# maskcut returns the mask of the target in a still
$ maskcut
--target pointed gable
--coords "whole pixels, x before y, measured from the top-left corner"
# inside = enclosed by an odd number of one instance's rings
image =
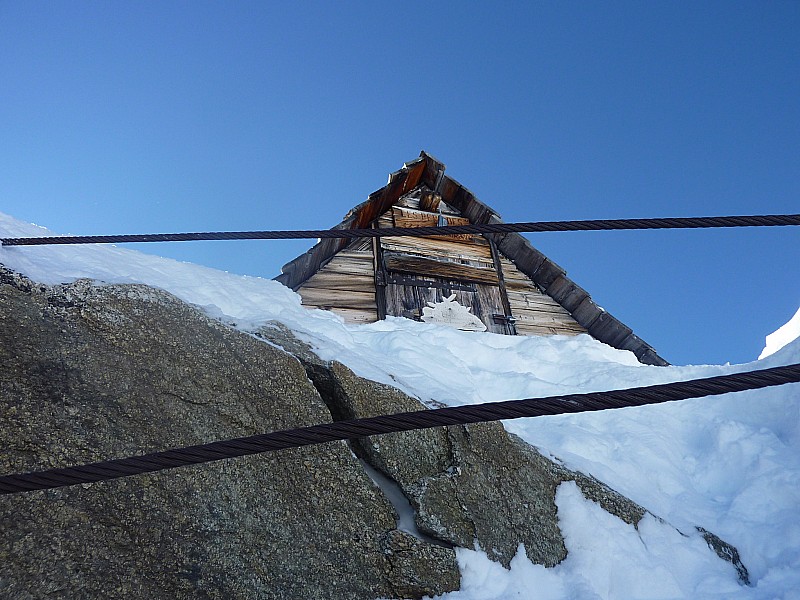
[[[276,279],[299,293],[305,306],[332,310],[351,323],[369,323],[391,315],[421,320],[424,309],[448,302],[475,316],[491,332],[516,335],[588,334],[614,347],[632,351],[642,363],[658,365],[669,364],[629,328],[594,303],[588,293],[566,276],[566,272],[534,247],[519,233],[481,235],[475,234],[425,237],[392,237],[322,240],[303,255],[286,264]],[[388,184],[370,195],[366,201],[352,209],[335,229],[407,227],[466,224],[501,223],[500,216],[452,178],[444,175],[444,165],[423,151],[419,158],[389,176]]]

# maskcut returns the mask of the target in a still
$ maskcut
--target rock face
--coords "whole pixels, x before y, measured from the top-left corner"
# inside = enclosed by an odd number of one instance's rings
[[[444,543],[470,548],[477,543],[491,558],[508,567],[520,544],[524,544],[528,558],[539,565],[552,566],[566,558],[567,553],[557,521],[556,488],[565,481],[574,481],[585,496],[625,522],[636,526],[647,513],[645,509],[590,476],[570,470],[544,456],[531,446],[505,430],[499,423],[480,423],[382,435],[351,442],[353,450],[367,462],[398,484],[415,509],[415,520],[420,531]],[[308,374],[337,420],[358,418],[425,409],[421,402],[392,387],[358,377],[348,367],[336,362],[325,363],[280,324],[260,330],[259,334],[296,356],[305,366]],[[748,583],[749,575],[735,548],[702,528],[697,528],[711,550],[734,567],[742,583]]]
[[[86,485],[0,497],[0,598],[373,598],[379,596],[418,596],[456,588],[459,576],[452,551],[397,534],[394,510],[343,442]],[[5,272],[0,294],[0,448],[3,473],[37,470],[330,421],[331,415],[295,357],[210,319],[166,293],[141,286],[94,286],[86,281],[48,289]],[[402,569],[396,568],[395,547],[402,558]]]
[[[505,565],[523,542],[531,560],[551,566],[567,555],[556,518],[555,489],[561,481],[575,480],[587,496],[630,523],[637,523],[645,511],[598,482],[553,463],[494,423],[405,433],[240,458],[82,486],[0,496],[0,598],[336,598],[422,597],[458,588],[459,578],[453,547],[479,545]],[[276,326],[260,333],[270,344],[209,318],[165,292],[142,286],[101,286],[85,281],[50,288],[0,268],[0,473],[12,473],[66,466],[353,417],[420,409],[419,402],[390,387],[359,378],[341,364],[325,364],[286,331]],[[397,483],[414,508],[421,538],[398,530],[395,508],[368,475],[356,454]],[[714,537],[718,553],[738,561],[735,550]]]

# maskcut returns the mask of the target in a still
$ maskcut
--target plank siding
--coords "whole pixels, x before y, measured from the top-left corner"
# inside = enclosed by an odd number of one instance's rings
[[[387,270],[394,272],[408,273],[438,277],[444,279],[493,284],[498,284],[498,276],[496,270],[432,258],[400,253],[385,252],[384,257]]]
[[[375,307],[374,292],[364,292],[348,290],[341,290],[317,288],[305,288],[304,286],[301,296],[303,300],[303,304],[327,309],[344,308],[369,309]]]
[[[509,333],[504,322],[495,322],[495,315],[507,315],[509,311],[516,320],[516,332],[521,335],[577,334],[587,332],[559,303],[543,292],[505,256],[500,257],[500,269],[503,274],[507,300],[505,307],[497,273],[498,269],[489,240],[479,235],[420,238],[390,237],[378,239],[387,274],[399,281],[411,277],[413,284],[389,283],[385,291],[386,314],[419,319],[427,302],[440,302],[453,292],[460,304],[468,307],[494,333]],[[378,320],[373,253],[367,240],[360,240],[336,255],[298,288],[304,306],[331,310],[339,314],[349,323],[366,323]],[[377,219],[377,227],[414,226],[430,226],[437,222],[439,214],[419,210],[419,194],[410,194],[403,197]],[[449,223],[458,225],[467,221],[454,210],[443,203],[442,208]]]
[[[373,256],[371,251],[349,249],[340,252],[299,287],[297,291],[300,295],[304,306],[326,309],[339,314],[349,323],[366,323],[378,321],[377,307],[375,299],[375,287],[373,263]],[[357,248],[362,244],[355,244]]]
[[[487,326],[487,331],[503,334],[506,326],[502,323],[495,323],[493,314],[502,314],[502,301],[497,287],[488,285],[476,284],[476,291],[469,291],[447,287],[447,280],[433,279],[438,284],[445,284],[441,287],[429,287],[389,284],[386,291],[387,305],[387,314],[419,320],[422,314],[422,309],[430,303],[438,303],[453,294],[457,295],[455,301],[466,307]]]
[[[366,276],[362,277],[349,274],[326,273],[320,277],[315,276],[308,280],[300,290],[315,289],[325,289],[374,293],[374,282],[373,278]]]
[[[392,315],[419,318],[428,302],[439,302],[451,293],[456,293],[456,301],[469,308],[487,326],[487,330],[498,333],[509,333],[509,327],[503,322],[495,322],[494,315],[506,316],[509,312],[516,320],[515,330],[520,335],[578,334],[586,331],[557,302],[537,288],[533,281],[504,256],[500,256],[498,266],[489,241],[479,234],[473,236],[417,238],[389,237],[380,239],[385,265],[390,275],[422,277],[435,283],[435,287],[424,287],[420,278],[415,285],[389,284],[386,291],[386,313]],[[431,226],[438,220],[438,214],[419,210],[419,201],[417,193],[403,196],[394,207],[378,219],[378,227],[409,226]],[[447,210],[447,221],[454,224],[464,222],[464,218],[444,203],[441,210]],[[475,292],[447,287],[448,282],[471,282],[475,284]],[[500,288],[498,272],[503,272],[507,303]]]
[[[420,200],[420,193],[416,192],[402,197],[395,204],[396,207],[403,207],[416,210],[424,210],[421,205]],[[445,203],[440,203],[440,205],[437,209],[437,215],[439,210],[446,215],[461,216],[459,212]]]
[[[497,272],[489,242],[481,235],[460,235],[422,238],[388,237],[380,239],[386,269],[392,280],[397,281],[410,275],[414,281],[413,286],[394,282],[389,284],[386,292],[387,314],[419,319],[429,302],[436,303],[454,293],[458,303],[469,308],[486,326],[489,332],[506,333],[505,322],[495,322],[494,315],[505,315]],[[382,215],[378,221],[379,227],[402,227],[435,226],[440,214],[419,210],[419,196],[415,193],[401,198],[392,210]],[[440,209],[450,225],[470,223],[445,203]],[[473,286],[473,290],[466,289],[465,282]],[[431,286],[424,286],[429,281]]]
[[[438,220],[438,213],[429,212],[401,207],[394,207],[392,210],[392,216],[396,227],[430,227],[437,226]],[[443,214],[443,216],[449,226],[462,225],[470,225],[469,220],[461,217]],[[462,239],[461,235],[452,237]]]
[[[517,333],[523,335],[573,334],[586,332],[604,343],[631,351],[645,364],[664,365],[669,364],[626,326],[595,303],[586,291],[569,279],[564,270],[531,245],[522,235],[513,233],[492,236],[494,247],[481,235],[437,236],[426,238],[403,237],[353,240],[321,240],[307,252],[288,263],[275,279],[300,293],[304,305],[333,310],[352,323],[372,322],[390,313],[418,318],[426,302],[437,302],[455,292],[457,302],[471,308],[492,332],[513,334],[515,327],[509,322],[494,323],[494,314],[515,318]],[[477,199],[467,188],[444,174],[444,165],[423,151],[418,158],[390,175],[388,184],[368,196],[367,200],[351,210],[334,229],[377,227],[416,227],[437,224],[441,213],[450,224],[471,223],[502,223],[500,215]],[[496,278],[487,284],[466,273],[483,273],[483,269],[496,271]],[[392,253],[412,256],[411,261],[399,266],[391,257]],[[388,270],[384,254],[390,256]]]
[[[487,243],[485,246],[475,244],[457,243],[449,241],[425,238],[385,237],[381,239],[384,251],[393,251],[402,253],[417,254],[421,256],[446,259],[464,264],[471,264],[488,268],[493,268],[493,262],[490,248]]]
[[[418,227],[434,227],[438,225],[439,217],[439,213],[428,212],[401,207],[394,207],[392,210],[392,216],[395,227],[409,228]],[[464,218],[451,215],[441,214],[448,226],[465,225],[469,225],[469,220]],[[441,239],[447,239],[453,241],[473,242],[474,235],[469,234],[452,235],[441,236]],[[438,235],[430,239],[439,239]]]
[[[562,306],[549,296],[538,289],[531,279],[523,273],[509,260],[505,257],[500,257],[508,298],[512,313],[516,320],[517,333],[521,335],[550,335],[557,334],[574,335],[587,332],[579,323]]]

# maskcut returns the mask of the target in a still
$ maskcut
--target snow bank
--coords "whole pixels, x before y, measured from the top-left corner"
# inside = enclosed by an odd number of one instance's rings
[[[482,551],[458,550],[458,560],[462,574],[461,591],[436,597],[445,600],[488,600],[514,598],[533,598],[547,600],[570,598],[631,598],[646,599],[701,598],[731,598],[740,593],[741,587],[730,577],[734,567],[720,561],[710,553],[704,540],[698,534],[686,538],[669,526],[648,515],[641,521],[637,529],[606,512],[596,504],[586,499],[574,482],[565,482],[558,488],[556,499],[559,511],[559,521],[568,551],[567,559],[552,569],[533,564],[527,558],[524,547],[520,547],[508,570],[489,560]]]
[[[566,561],[552,570],[531,564],[521,551],[508,571],[474,550],[461,550],[462,590],[445,596],[449,599],[533,597],[532,590],[541,598],[672,597],[799,598],[800,577],[800,383],[770,389],[633,409],[508,421],[506,428],[574,468],[591,474],[691,535],[693,525],[703,526],[738,547],[753,581],[753,587],[738,586],[732,567],[713,558],[696,537],[684,538],[655,521],[645,521],[638,531],[601,512],[568,485],[559,490],[559,513],[570,554]],[[274,281],[240,276],[110,246],[0,247],[0,263],[49,285],[86,277],[110,283],[143,283],[164,289],[245,331],[253,331],[273,319],[282,322],[311,344],[323,358],[340,360],[360,375],[397,386],[425,401],[452,405],[649,385],[800,362],[800,340],[788,341],[799,333],[800,318],[796,317],[765,351],[763,361],[743,365],[664,367],[642,366],[631,353],[610,348],[587,336],[517,337],[461,332],[439,326],[395,318],[368,325],[347,326],[333,313],[303,308],[297,295]],[[49,231],[0,215],[0,237],[52,235]]]
[[[800,337],[800,308],[794,316],[785,324],[773,333],[766,336],[766,342],[765,347],[759,357],[761,359],[770,356],[793,341]]]

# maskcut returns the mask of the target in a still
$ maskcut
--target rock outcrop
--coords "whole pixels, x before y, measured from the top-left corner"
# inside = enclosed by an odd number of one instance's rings
[[[0,496],[0,598],[378,598],[416,598],[458,588],[459,577],[453,547],[479,545],[505,565],[522,542],[532,560],[551,566],[567,555],[557,521],[554,492],[560,481],[575,480],[587,496],[630,523],[637,523],[645,511],[598,482],[557,465],[493,423],[406,433],[265,454],[86,485]],[[340,363],[325,364],[283,328],[266,328],[260,334],[271,344],[212,319],[165,292],[138,285],[97,285],[87,280],[59,286],[43,286],[0,267],[0,473],[11,473],[65,466],[352,417],[419,409],[420,403],[393,388],[359,378]],[[396,483],[415,510],[419,537],[398,529],[396,510],[364,468],[363,459]],[[735,550],[714,538],[720,553],[735,557]]]
[[[368,598],[380,596],[420,596],[458,587],[458,573],[452,550],[396,534],[394,510],[344,442],[244,458],[94,484],[0,497],[0,598]],[[88,462],[329,421],[332,417],[298,361],[289,354],[216,322],[168,294],[142,286],[96,286],[84,280],[68,286],[44,287],[5,271],[0,292],[0,438],[2,473],[19,472]],[[403,569],[395,568],[394,549],[403,556]]]
[[[417,525],[422,532],[443,542],[462,547],[472,547],[476,541],[491,558],[508,566],[520,543],[524,545],[529,559],[538,564],[552,566],[562,561],[567,553],[557,521],[556,488],[565,481],[574,481],[585,496],[625,522],[636,526],[648,511],[594,478],[571,470],[544,456],[531,446],[508,432],[498,423],[482,423],[376,436],[353,442],[354,451],[398,485],[414,507]],[[278,323],[258,333],[299,358],[336,419],[349,419],[425,409],[422,403],[393,387],[360,378],[345,366],[335,361],[324,362]],[[704,529],[696,528],[711,550],[735,567],[739,580],[747,584],[749,576],[735,548]]]

